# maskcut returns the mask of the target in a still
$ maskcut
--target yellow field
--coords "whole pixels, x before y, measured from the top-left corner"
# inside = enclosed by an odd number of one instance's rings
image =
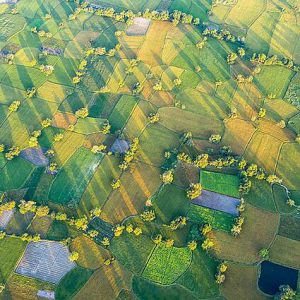
[[[47,81],[38,89],[37,94],[37,96],[50,102],[54,102],[60,104],[72,91],[72,89],[68,87],[50,82],[51,81]]]
[[[229,300],[241,299],[246,300],[265,300],[270,299],[259,291],[257,286],[258,274],[258,267],[254,266],[247,266],[233,263],[229,263],[228,270],[226,274],[226,280],[224,284],[221,288],[222,295],[223,295]]]
[[[264,211],[247,204],[246,209],[244,214],[245,220],[241,234],[238,238],[231,236],[227,233],[223,232],[215,232],[216,252],[217,257],[221,259],[230,260],[237,262],[247,263],[250,264],[258,262],[260,258],[258,253],[261,248],[268,248],[275,237],[279,223],[279,215]]]
[[[86,295],[88,295],[90,300],[99,300],[99,295],[101,295],[101,299],[106,300],[116,299],[122,289],[130,289],[131,274],[123,268],[121,264],[115,261],[109,266],[105,266],[96,271],[91,277],[85,285],[78,293],[73,299],[76,300],[86,300]]]
[[[118,223],[128,216],[134,215],[143,210],[146,201],[158,188],[161,184],[160,171],[158,168],[141,163],[137,163],[132,166],[129,172],[124,173],[121,177],[121,185],[120,189],[113,191],[103,208],[103,218],[107,221],[113,223]]]
[[[274,137],[267,134],[264,134],[260,132],[256,132],[253,136],[251,140],[244,153],[244,156],[248,161],[253,162],[255,161],[258,165],[262,167],[269,173],[274,174],[277,162],[277,161],[282,144],[282,142]]]
[[[225,22],[228,24],[233,25],[244,28],[245,27],[249,27],[259,16],[264,10],[266,6],[267,2],[266,0],[254,0],[250,1],[238,1],[237,3],[231,10],[227,16]]]
[[[85,268],[92,269],[97,269],[103,266],[104,261],[110,258],[110,254],[109,251],[98,245],[91,239],[88,237],[83,236],[79,236],[73,240],[70,247],[71,251],[75,251],[79,253],[79,258],[77,262],[77,264]]]
[[[225,122],[225,132],[223,138],[223,143],[226,145],[230,145],[233,151],[238,154],[241,155],[244,153],[248,145],[248,144],[256,130],[254,126],[251,123],[241,119],[229,119],[229,120]]]
[[[138,52],[138,57],[146,63],[152,66],[158,65],[162,64],[161,54],[163,49],[166,37],[168,32],[173,26],[171,23],[158,21],[159,22],[152,22],[148,30],[145,41],[142,46]]]
[[[223,125],[222,122],[212,118],[204,114],[205,115],[198,114],[191,112],[172,107],[166,108],[160,108],[159,111],[160,119],[160,123],[170,130],[182,133],[189,131],[191,131],[194,137],[204,138],[208,138],[212,133],[222,133],[223,129]]]
[[[300,269],[300,241],[293,240],[285,237],[281,236],[278,235],[275,240],[271,247],[270,252],[270,260],[273,262],[289,267]]]

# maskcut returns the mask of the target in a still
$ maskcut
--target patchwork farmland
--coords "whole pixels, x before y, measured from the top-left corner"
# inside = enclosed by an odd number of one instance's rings
[[[0,300],[14,299],[103,300],[139,299],[143,300],[206,299],[248,300],[265,299],[298,299],[300,292],[300,214],[300,76],[300,3],[296,0],[70,0],[0,0]]]

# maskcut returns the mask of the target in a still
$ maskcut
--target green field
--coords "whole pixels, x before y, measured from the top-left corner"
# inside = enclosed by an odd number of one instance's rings
[[[121,263],[132,272],[139,274],[144,269],[147,262],[149,256],[152,252],[154,248],[153,242],[148,238],[143,236],[141,237],[135,237],[133,234],[132,235],[126,233],[121,237],[114,239],[110,249],[112,252]]]
[[[230,231],[232,227],[234,219],[234,217],[226,213],[196,205],[192,204],[194,205],[191,205],[189,210],[187,214],[188,218],[193,222],[199,224],[203,224],[207,223],[211,225],[213,228],[226,231]]]
[[[62,280],[58,286],[56,290],[56,298],[59,299],[72,299],[75,294],[81,289],[88,280],[92,274],[93,272],[90,270],[78,267],[68,273]]]
[[[211,191],[223,194],[234,197],[239,197],[239,180],[237,176],[226,174],[211,172],[205,171],[201,171],[200,178],[200,183],[202,184],[203,188]]]
[[[22,255],[24,251],[26,246],[26,242],[22,242],[20,239],[12,237],[7,237],[0,241],[0,251],[1,263],[0,267],[1,275],[1,282],[6,282],[10,275],[14,270],[18,261]]]
[[[88,150],[84,148],[79,148],[77,151],[67,162],[54,180],[49,193],[49,199],[56,203],[66,203],[72,201],[76,203],[80,202],[81,197],[89,181],[92,177],[102,158],[102,155],[95,155]]]
[[[145,269],[144,268],[143,275],[144,277],[158,283],[165,285],[169,284],[174,283],[177,278],[182,274],[183,274],[188,267],[191,261],[191,251],[187,248],[167,248],[164,244],[160,244],[153,251]]]

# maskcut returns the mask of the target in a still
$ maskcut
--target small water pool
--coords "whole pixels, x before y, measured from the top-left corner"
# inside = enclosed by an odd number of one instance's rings
[[[261,291],[269,295],[274,295],[278,292],[281,285],[288,285],[294,290],[298,289],[297,288],[298,274],[298,270],[283,266],[267,261],[263,261],[261,264],[261,271],[260,276],[258,282],[259,287]]]

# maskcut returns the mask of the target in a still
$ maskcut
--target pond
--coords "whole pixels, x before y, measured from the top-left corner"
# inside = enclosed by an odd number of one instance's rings
[[[283,266],[267,261],[263,261],[261,264],[261,271],[258,283],[260,290],[265,293],[269,295],[274,295],[278,292],[281,285],[288,285],[294,290],[298,289],[297,288],[298,274],[298,270]]]
[[[240,203],[240,200],[236,198],[205,190],[203,190],[200,196],[192,201],[192,203],[198,205],[216,210],[224,212],[230,214],[234,216],[238,216],[239,214],[237,207]]]

